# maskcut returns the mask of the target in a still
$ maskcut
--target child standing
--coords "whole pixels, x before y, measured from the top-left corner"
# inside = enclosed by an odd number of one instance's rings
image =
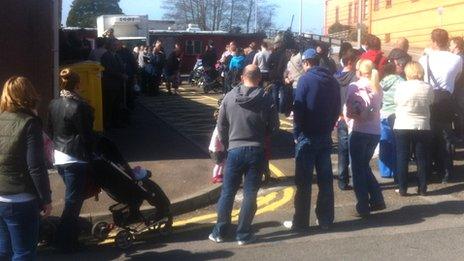
[[[213,169],[213,174],[212,183],[221,183],[223,180],[223,174],[225,163],[226,156],[226,152],[224,146],[220,140],[219,137],[218,130],[217,126],[216,126],[213,132],[209,148],[210,155],[215,164],[214,168]],[[219,111],[217,110],[214,114],[215,119],[217,120],[218,115]]]

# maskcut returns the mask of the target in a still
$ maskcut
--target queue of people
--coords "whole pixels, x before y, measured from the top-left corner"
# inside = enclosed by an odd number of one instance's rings
[[[342,190],[353,189],[356,199],[355,216],[364,218],[387,207],[380,185],[372,171],[370,163],[379,145],[379,169],[382,177],[394,179],[399,197],[409,195],[409,163],[414,160],[417,166],[417,195],[427,196],[427,183],[433,172],[446,184],[453,175],[453,147],[462,137],[462,114],[459,110],[462,100],[463,78],[463,38],[450,38],[444,29],[434,29],[431,35],[432,47],[416,62],[408,55],[409,44],[406,38],[399,39],[396,47],[385,57],[382,51],[379,38],[371,34],[365,38],[362,50],[357,50],[347,43],[341,48],[340,64],[335,72],[330,60],[323,58],[325,50],[312,47],[303,52],[296,50],[286,56],[286,48],[277,41],[268,60],[267,66],[263,66],[263,53],[268,51],[266,44],[255,56],[253,64],[245,67],[241,84],[225,95],[219,110],[219,116],[215,137],[227,152],[221,162],[225,172],[222,178],[224,182],[218,205],[218,220],[208,239],[219,244],[225,240],[231,220],[232,203],[243,175],[244,179],[244,199],[242,203],[236,237],[239,246],[250,243],[256,239],[252,233],[251,224],[256,208],[256,195],[265,166],[263,152],[268,145],[264,142],[266,135],[274,133],[278,125],[277,116],[286,96],[279,95],[282,89],[290,89],[296,83],[292,102],[295,150],[295,179],[296,193],[294,201],[295,212],[291,220],[283,222],[283,226],[296,232],[308,231],[311,200],[311,178],[315,168],[319,190],[316,206],[316,225],[323,230],[329,229],[334,221],[334,199],[332,166],[330,157],[332,150],[332,133],[336,128],[338,139],[338,187]],[[261,68],[269,71],[270,88],[259,88],[262,77]],[[261,91],[260,98],[250,97]],[[353,179],[351,188],[349,171]]]
[[[355,215],[364,218],[375,212],[387,208],[380,186],[370,166],[376,147],[380,143],[379,168],[383,176],[395,178],[398,196],[408,196],[408,166],[413,158],[417,164],[417,194],[427,196],[427,180],[434,170],[446,183],[453,177],[453,147],[462,136],[463,113],[458,110],[462,105],[464,89],[463,62],[464,41],[460,38],[449,39],[448,32],[442,29],[434,29],[431,35],[432,47],[415,63],[407,53],[407,40],[403,38],[387,57],[383,56],[378,38],[372,35],[367,36],[364,53],[346,45],[343,51],[338,72],[323,48],[310,48],[302,52],[292,48],[289,53],[282,41],[277,41],[272,52],[265,42],[258,53],[256,45],[250,45],[247,55],[232,42],[221,59],[238,83],[229,85],[218,111],[216,128],[211,146],[216,165],[214,170],[216,179],[222,181],[223,185],[218,205],[218,217],[209,239],[217,243],[224,242],[231,223],[231,213],[235,196],[243,178],[244,199],[242,203],[236,237],[238,245],[247,245],[255,240],[252,230],[252,222],[257,208],[256,201],[263,174],[267,173],[271,136],[280,129],[278,113],[293,111],[293,135],[295,146],[295,177],[296,193],[294,201],[295,212],[291,220],[283,222],[284,227],[297,232],[306,231],[309,227],[309,215],[311,207],[311,180],[315,168],[319,190],[316,206],[317,225],[323,230],[329,229],[334,221],[334,204],[333,173],[331,160],[332,144],[332,132],[337,128],[339,161],[338,170],[338,187],[343,190],[350,190],[349,173],[351,171],[356,199]],[[31,260],[35,259],[40,216],[47,217],[52,209],[50,184],[46,168],[42,124],[36,112],[38,96],[31,83],[25,77],[12,77],[4,84],[0,104],[0,259]],[[53,143],[53,161],[65,186],[65,206],[63,210],[54,243],[57,248],[65,252],[72,252],[80,249],[78,218],[84,200],[88,168],[96,138],[93,132],[93,108],[77,93],[80,83],[79,75],[70,69],[60,71],[60,96],[50,103],[48,122],[46,130]],[[117,111],[125,84],[133,84],[136,75],[134,64],[136,60],[151,77],[163,71],[170,89],[176,92],[178,85],[178,70],[182,52],[178,44],[166,60],[161,42],[156,42],[152,52],[128,53],[116,39],[108,38],[98,44],[99,48],[89,54],[106,68],[102,78],[105,103],[109,110],[108,124],[118,124]],[[282,91],[293,91],[289,103]],[[147,88],[156,88],[152,77]],[[263,81],[272,85],[265,87]]]

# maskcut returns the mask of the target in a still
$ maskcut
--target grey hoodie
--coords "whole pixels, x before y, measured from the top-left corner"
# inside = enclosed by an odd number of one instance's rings
[[[265,135],[271,135],[279,129],[279,120],[276,108],[273,104],[270,95],[266,94],[262,88],[256,87],[248,87],[240,85],[229,92],[223,100],[220,108],[217,126],[221,142],[225,145],[228,150],[240,147],[264,147]]]

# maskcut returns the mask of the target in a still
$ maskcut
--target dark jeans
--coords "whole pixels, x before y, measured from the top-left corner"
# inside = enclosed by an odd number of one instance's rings
[[[384,199],[381,191],[380,186],[375,177],[370,166],[370,162],[380,138],[380,135],[375,135],[357,132],[353,132],[350,134],[349,141],[350,151],[354,190],[357,200],[356,210],[361,214],[367,214],[370,212],[369,205],[373,206],[376,205],[384,204]]]
[[[295,213],[293,219],[293,224],[294,228],[304,229],[309,228],[309,221],[311,201],[311,188],[314,168],[316,169],[318,189],[319,189],[316,206],[316,215],[321,225],[332,225],[334,218],[334,203],[333,180],[333,175],[330,155],[331,155],[332,140],[330,134],[312,137],[306,137],[302,135],[298,138],[295,155],[296,166],[295,171],[295,184],[297,189],[294,200]]]
[[[410,130],[395,130],[397,159],[398,181],[399,188],[401,192],[407,192],[408,186],[408,167],[411,151],[415,153],[417,164],[418,187],[420,192],[426,192],[427,188],[426,180],[430,170],[429,152],[429,148],[431,133],[430,131]]]
[[[243,194],[244,198],[241,206],[236,235],[236,240],[248,240],[252,235],[251,226],[257,207],[257,195],[261,182],[264,165],[264,152],[263,148],[255,147],[240,147],[228,151],[224,179],[220,198],[217,205],[217,209],[218,215],[217,222],[213,230],[213,235],[223,237],[225,237],[231,222],[231,214],[235,196],[239,188],[244,175]]]
[[[452,159],[453,151],[452,144],[453,136],[451,122],[444,123],[444,122],[431,122],[432,134],[432,139],[431,150],[432,154],[431,156],[434,163],[436,169],[440,175],[452,175],[453,169],[453,157]]]
[[[123,100],[123,94],[121,90],[113,89],[103,89],[103,120],[106,129],[111,126],[120,124],[120,115],[121,107]]]
[[[36,252],[39,230],[39,208],[37,200],[27,201],[29,202],[15,203],[8,203],[0,202],[0,260],[4,260],[23,261],[36,260]]]
[[[453,101],[447,92],[443,91],[434,91],[435,99],[434,103],[431,107],[431,121],[430,119],[432,134],[432,140],[431,149],[432,153],[431,157],[439,174],[451,176],[453,171],[453,157],[452,159],[453,151],[452,145],[453,139],[452,127],[453,111]]]
[[[72,249],[78,245],[78,239],[80,230],[78,220],[84,199],[84,197],[88,164],[84,163],[73,163],[71,164],[57,166],[58,172],[64,181],[65,187],[65,204],[57,231],[56,239],[57,247],[65,249]]]
[[[339,121],[337,130],[338,144],[338,186],[342,189],[346,187],[349,183],[349,165],[350,161],[349,156],[348,128],[345,120],[341,120],[343,121]]]
[[[387,118],[382,119],[381,124],[381,131],[379,151],[379,161],[378,159],[379,166],[380,176],[384,178],[396,178],[396,172],[397,160],[396,149],[395,134],[393,130],[395,119],[394,113]]]

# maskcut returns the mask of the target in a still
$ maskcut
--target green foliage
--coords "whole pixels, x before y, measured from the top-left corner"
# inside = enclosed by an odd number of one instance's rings
[[[354,29],[350,32],[350,33],[348,37],[349,40],[353,41],[357,41],[357,32],[356,28]],[[363,36],[367,36],[365,35],[369,34],[368,28],[367,26],[363,24],[361,27],[361,35]]]
[[[85,27],[96,27],[96,18],[101,15],[118,14],[122,14],[122,10],[119,6],[119,0],[74,0],[71,6],[71,9],[68,15],[67,22],[66,21],[67,26],[78,27],[84,28]]]
[[[349,30],[352,28],[348,25],[343,25],[338,22],[336,22],[328,28],[328,33],[331,34],[348,30]]]

